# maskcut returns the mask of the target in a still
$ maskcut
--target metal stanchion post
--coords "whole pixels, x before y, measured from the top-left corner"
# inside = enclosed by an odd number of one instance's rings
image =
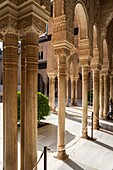
[[[44,150],[44,170],[47,170],[47,147],[45,145]]]

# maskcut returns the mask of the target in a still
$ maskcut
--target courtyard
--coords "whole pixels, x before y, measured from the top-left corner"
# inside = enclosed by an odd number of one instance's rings
[[[52,114],[43,121],[47,123],[47,125],[38,129],[38,138],[37,143],[38,149],[37,148],[38,160],[39,158],[42,153],[45,145],[46,147],[51,150],[47,152],[47,170],[112,170],[113,168],[113,163],[112,159],[113,155],[113,123],[110,121],[100,120],[100,126],[101,126],[100,130],[95,130],[93,135],[96,139],[95,141],[82,139],[81,136],[81,132],[82,126],[81,122],[82,110],[81,106],[76,107],[74,106],[72,107],[66,107],[66,120],[65,133],[66,153],[70,156],[64,161],[62,161],[54,157],[56,155],[57,145],[57,133],[58,119],[57,112],[51,113]],[[3,127],[2,129],[3,123],[3,106],[1,102],[0,105],[0,170],[2,170],[3,164]],[[88,135],[91,136],[91,121],[90,117],[92,109],[89,105],[88,110]],[[44,163],[43,157],[42,157],[38,165],[38,170],[43,170]],[[18,150],[20,150],[20,128],[18,128]],[[18,153],[18,161],[20,161],[20,153]],[[18,164],[18,170],[20,169],[20,164]],[[30,141],[30,136],[29,139]]]

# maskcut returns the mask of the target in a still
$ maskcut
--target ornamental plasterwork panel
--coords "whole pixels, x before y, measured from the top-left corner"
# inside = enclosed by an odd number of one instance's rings
[[[67,0],[66,3],[65,8],[65,12],[67,16],[68,16],[66,20],[67,30],[73,34],[74,24],[74,8],[73,1],[71,1]]]
[[[18,24],[17,19],[14,18],[10,16],[9,16],[5,17],[5,18],[0,20],[0,31],[3,33],[8,31],[9,32],[14,32],[12,33],[16,32],[17,34]]]
[[[70,56],[70,50],[69,50],[66,48],[58,48],[53,50],[55,51],[54,52],[55,56],[60,57],[66,57]]]
[[[82,39],[80,40],[79,41],[79,50],[89,49],[89,39]]]
[[[66,30],[66,16],[64,15],[53,19],[53,32],[55,33],[61,31]]]
[[[24,30],[24,32],[32,30],[33,31],[35,31],[39,33],[40,34],[47,32],[46,31],[46,24],[38,18],[32,15],[31,15],[29,16],[28,16],[19,20],[18,24],[18,28],[20,32],[23,32]]]

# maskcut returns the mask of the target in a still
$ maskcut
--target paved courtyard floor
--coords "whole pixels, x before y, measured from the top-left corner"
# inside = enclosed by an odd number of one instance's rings
[[[66,153],[70,156],[64,161],[62,161],[55,158],[57,147],[57,123],[58,125],[57,112],[53,113],[44,120],[46,122],[50,124],[38,129],[38,140],[37,144],[38,148],[37,152],[39,160],[39,158],[43,151],[44,146],[47,146],[50,150],[51,151],[47,153],[47,170],[113,170],[113,122],[109,121],[100,120],[101,129],[98,131],[95,130],[93,135],[96,140],[96,141],[87,140],[80,138],[81,136],[81,127],[82,129],[81,122],[82,111],[81,107],[67,107],[66,110],[66,129],[65,133]],[[3,118],[2,111],[2,104],[0,104],[0,170],[2,170],[2,166],[3,144],[2,142],[3,138],[3,131],[2,127],[3,125],[2,116]],[[88,130],[88,134],[90,137],[91,133],[91,129],[90,122],[91,109],[89,106],[88,119],[89,117]],[[43,156],[38,165],[38,170],[43,170]],[[18,131],[18,148],[20,148],[20,137],[19,128]],[[18,170],[20,170],[20,168],[18,165]],[[18,156],[19,158],[19,153]]]

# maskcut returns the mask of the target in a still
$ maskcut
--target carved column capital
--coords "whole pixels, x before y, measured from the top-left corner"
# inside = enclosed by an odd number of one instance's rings
[[[0,20],[0,31],[2,34],[2,35],[10,33],[17,34],[18,34],[18,32],[17,27],[18,23],[17,19],[12,17],[13,16],[6,16],[5,18],[1,19]]]
[[[22,34],[24,33],[24,34],[28,32],[35,32],[39,34],[39,35],[45,32],[46,32],[46,23],[45,23],[37,17],[33,15],[29,15],[31,16],[25,16],[24,18],[20,19],[19,18],[18,25],[18,29],[21,35]]]

